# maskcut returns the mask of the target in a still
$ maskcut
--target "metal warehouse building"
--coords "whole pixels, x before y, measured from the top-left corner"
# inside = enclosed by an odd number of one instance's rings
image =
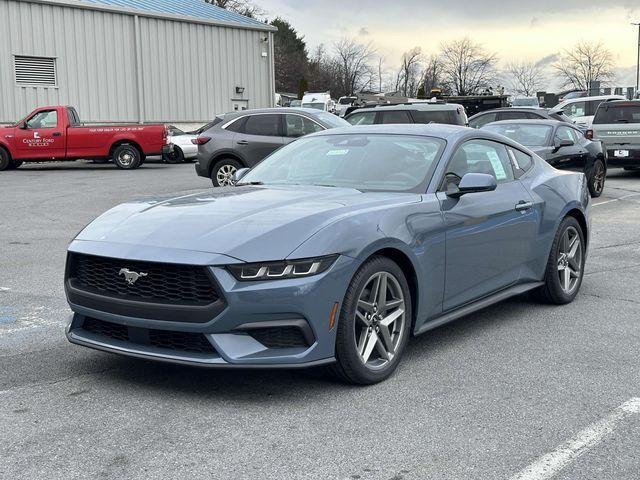
[[[217,114],[235,110],[273,106],[275,88],[273,54],[273,27],[256,20],[222,9],[199,0],[0,0],[0,29],[3,33],[0,45],[0,123],[14,122],[39,105],[76,105],[84,122],[151,122],[199,124],[209,122]]]

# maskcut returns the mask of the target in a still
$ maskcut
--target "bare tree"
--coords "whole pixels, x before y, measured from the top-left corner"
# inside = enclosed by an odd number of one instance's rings
[[[422,53],[420,47],[415,47],[403,54],[399,70],[396,81],[396,90],[406,97],[412,97],[416,95],[420,78],[420,67],[422,59]]]
[[[217,6],[227,10],[233,11],[252,18],[265,15],[266,12],[261,8],[248,0],[205,0],[206,2]]]
[[[559,79],[563,82],[563,86],[570,87],[580,90],[588,90],[592,81],[600,81],[605,83],[614,78],[613,68],[614,68],[613,56],[610,51],[606,49],[602,43],[592,43],[581,41],[570,50],[565,50],[557,61],[552,66],[556,73]]]
[[[364,44],[360,43],[353,39],[344,38],[334,45],[335,58],[337,78],[337,83],[336,87],[341,95],[351,95],[364,85],[371,77],[371,70],[370,62],[375,53],[371,43]]]
[[[427,61],[423,71],[419,89],[421,89],[424,93],[425,98],[429,97],[431,91],[435,88],[443,88],[443,63],[440,57],[436,55],[432,55]]]
[[[512,61],[507,64],[505,71],[512,88],[513,92],[519,95],[530,97],[535,95],[541,88],[545,81],[545,77],[543,69],[540,65],[534,62],[516,61]]]
[[[495,54],[487,53],[481,45],[474,43],[466,36],[462,39],[442,44],[441,49],[442,71],[444,83],[452,93],[459,95],[470,95],[477,94],[483,87],[487,87],[494,83],[497,76],[495,68],[497,58]]]

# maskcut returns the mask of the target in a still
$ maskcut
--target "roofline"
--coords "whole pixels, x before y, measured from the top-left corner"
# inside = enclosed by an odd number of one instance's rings
[[[214,26],[233,28],[237,28],[256,31],[277,32],[277,27],[266,24],[260,25],[261,22],[256,21],[256,25],[220,20],[203,19],[186,15],[181,15],[141,10],[124,7],[119,7],[103,4],[85,2],[78,0],[14,0],[20,3],[32,3],[98,11],[127,15],[185,22]]]

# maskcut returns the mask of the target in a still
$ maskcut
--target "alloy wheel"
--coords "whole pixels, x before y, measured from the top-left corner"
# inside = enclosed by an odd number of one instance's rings
[[[605,179],[606,175],[605,169],[601,162],[596,162],[595,169],[592,181],[593,183],[593,191],[598,194],[602,192],[604,188]]]
[[[118,158],[118,160],[121,165],[126,167],[130,166],[133,160],[133,156],[130,152],[126,151],[122,151],[124,152],[121,152]]]
[[[220,187],[221,186],[227,186],[232,185],[233,176],[237,171],[236,167],[232,165],[227,164],[221,166],[218,170],[216,174],[216,179]]]
[[[579,284],[581,278],[583,253],[580,236],[575,227],[569,226],[561,237],[558,253],[557,267],[561,288],[565,294],[572,294]]]
[[[395,276],[388,272],[378,272],[371,276],[367,281],[359,297],[355,313],[356,319],[354,323],[357,354],[366,367],[376,369],[383,367],[393,359],[402,340],[406,318],[406,309],[405,300],[401,286]]]

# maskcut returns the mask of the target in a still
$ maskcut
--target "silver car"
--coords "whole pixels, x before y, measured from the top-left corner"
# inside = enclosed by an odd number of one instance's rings
[[[241,168],[252,167],[280,147],[304,135],[338,127],[349,126],[346,121],[330,113],[318,110],[299,108],[273,108],[269,109],[249,110],[226,114],[223,121],[202,132],[194,141],[198,146],[198,160],[196,164],[196,171],[199,176],[210,178],[215,187],[230,185],[234,173]]]

